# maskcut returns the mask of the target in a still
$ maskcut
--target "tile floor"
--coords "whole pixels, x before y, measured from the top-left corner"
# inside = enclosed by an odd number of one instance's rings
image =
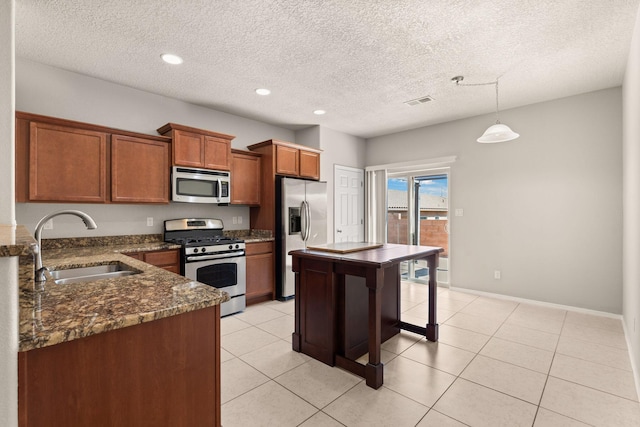
[[[245,426],[420,426],[536,426],[640,426],[640,410],[621,322],[616,319],[472,295],[440,288],[438,294],[439,343],[431,343],[417,335],[405,331],[383,344],[384,384],[378,391],[367,387],[362,379],[336,367],[331,367],[291,350],[291,336],[294,326],[294,303],[273,301],[250,307],[244,312],[222,319],[222,423],[224,427]],[[402,319],[417,324],[426,324],[427,287],[423,285],[402,282]]]

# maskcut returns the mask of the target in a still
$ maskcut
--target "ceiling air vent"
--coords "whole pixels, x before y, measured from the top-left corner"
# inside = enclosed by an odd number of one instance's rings
[[[427,96],[422,97],[407,101],[404,102],[405,104],[410,106],[414,106],[426,103],[434,100],[431,96],[427,95]]]

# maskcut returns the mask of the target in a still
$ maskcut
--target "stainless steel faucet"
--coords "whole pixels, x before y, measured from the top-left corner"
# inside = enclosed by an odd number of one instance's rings
[[[46,281],[45,272],[47,268],[43,266],[42,259],[41,236],[45,223],[52,218],[61,215],[69,214],[77,216],[82,219],[88,230],[89,229],[96,229],[97,226],[94,220],[87,214],[78,210],[63,210],[44,216],[37,224],[35,230],[35,238],[37,242],[37,249],[38,247],[35,269],[35,282],[42,282]]]

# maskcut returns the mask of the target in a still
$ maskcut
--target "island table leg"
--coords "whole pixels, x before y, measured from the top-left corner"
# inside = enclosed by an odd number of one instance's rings
[[[438,341],[439,326],[437,322],[437,281],[436,281],[438,261],[438,254],[437,253],[427,257],[427,261],[429,272],[429,306],[428,323],[426,326],[426,336],[427,340],[435,342]]]
[[[375,274],[367,274],[367,286],[369,291],[368,340],[369,361],[365,368],[365,374],[366,384],[370,387],[377,389],[381,387],[383,383],[383,365],[381,362],[381,330],[382,294],[381,290],[384,283],[384,270],[380,268],[375,270]]]

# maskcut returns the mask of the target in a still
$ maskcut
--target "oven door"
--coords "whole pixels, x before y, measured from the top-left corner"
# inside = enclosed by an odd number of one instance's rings
[[[221,304],[221,315],[223,316],[241,311],[246,308],[245,296],[246,290],[246,258],[243,256],[218,259],[211,259],[185,262],[184,269],[184,275],[188,278],[215,287],[228,293],[232,300]]]

